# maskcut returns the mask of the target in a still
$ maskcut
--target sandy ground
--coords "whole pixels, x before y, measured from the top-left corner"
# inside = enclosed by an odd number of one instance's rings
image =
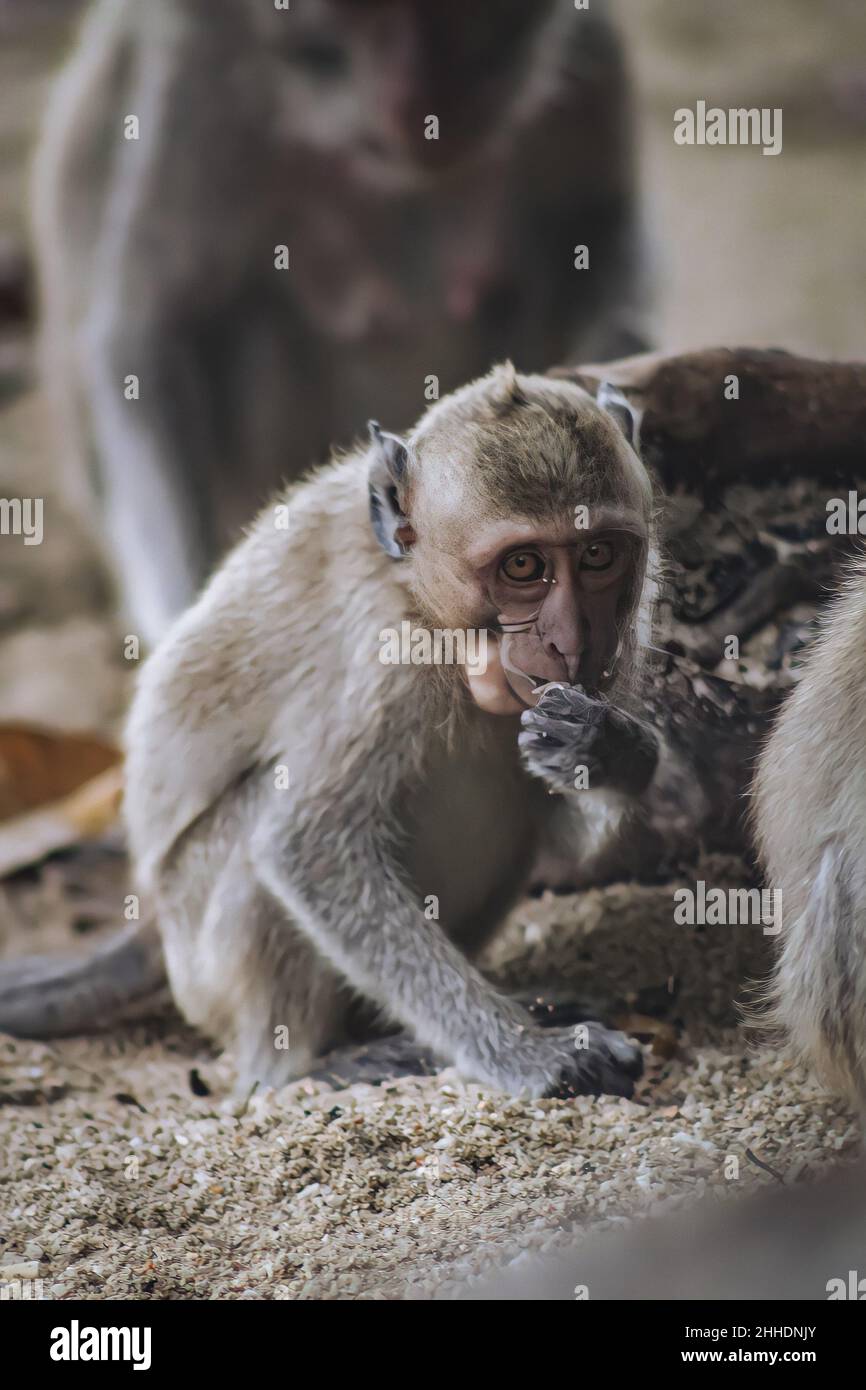
[[[615,1221],[628,1212],[658,1214],[706,1192],[723,1199],[766,1184],[807,1178],[856,1147],[855,1125],[844,1109],[770,1051],[749,1052],[730,1002],[740,979],[760,972],[765,944],[756,928],[672,928],[672,887],[613,888],[576,899],[547,897],[518,908],[488,967],[506,984],[552,978],[579,991],[603,986],[627,1005],[653,997],[679,1041],[673,1059],[646,1050],[647,1073],[634,1100],[517,1101],[462,1082],[454,1073],[336,1091],[310,1082],[244,1099],[232,1096],[229,1063],[217,1059],[171,1016],[100,1037],[47,1046],[0,1041],[0,1229],[8,1257],[36,1262],[47,1295],[93,1298],[402,1298],[454,1292],[468,1276],[525,1248],[545,1248],[554,1229]],[[713,884],[726,884],[724,865],[706,871]],[[659,1007],[672,982],[675,993],[667,1010]]]
[[[170,1013],[106,1036],[42,1046],[0,1039],[0,1262],[33,1262],[49,1296],[190,1298],[399,1297],[446,1286],[517,1244],[541,1244],[558,1221],[578,1227],[637,1209],[658,1211],[709,1188],[722,1196],[762,1184],[798,1180],[855,1148],[854,1125],[844,1109],[774,1054],[750,1052],[731,1002],[743,981],[761,972],[766,944],[756,928],[703,930],[672,925],[672,885],[530,901],[517,910],[488,968],[507,983],[602,984],[611,997],[666,1017],[678,1040],[675,1057],[647,1054],[648,1070],[635,1101],[518,1102],[463,1084],[453,1074],[336,1091],[309,1083],[240,1101],[232,1093],[230,1059],[218,1059]],[[862,253],[866,119],[864,21],[859,3],[733,0],[723,6],[688,0],[621,0],[617,6],[632,44],[641,100],[642,168],[660,283],[656,339],[670,349],[716,341],[769,342],[825,354],[863,356],[866,266]],[[103,732],[117,727],[132,675],[109,619],[106,590],[83,528],[62,511],[56,484],[63,451],[50,441],[41,401],[30,393],[0,411],[0,495],[46,497],[46,542],[37,549],[0,541],[0,716]],[[0,235],[24,227],[26,163],[49,72],[65,44],[65,25],[55,18],[22,33],[15,27],[0,46]],[[90,944],[92,921],[113,916],[71,902],[63,866],[49,865],[0,892],[0,949],[11,953]],[[785,106],[785,153],[769,160],[755,150],[678,150],[671,139],[672,111],[701,97],[717,103]],[[28,350],[18,340],[0,343],[0,365]]]

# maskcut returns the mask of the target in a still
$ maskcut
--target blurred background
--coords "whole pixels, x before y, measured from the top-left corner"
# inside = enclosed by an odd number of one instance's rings
[[[613,7],[636,83],[638,168],[649,247],[653,306],[648,328],[654,345],[672,351],[712,343],[768,344],[820,355],[863,356],[866,333],[866,177],[866,12],[860,0],[766,0],[759,6],[751,0],[615,0]],[[43,546],[24,547],[18,538],[0,537],[0,719],[24,718],[63,728],[112,729],[123,707],[132,663],[122,661],[101,565],[76,518],[63,512],[55,484],[58,451],[50,439],[44,403],[34,383],[32,311],[28,293],[28,180],[30,160],[51,81],[69,50],[83,6],[76,0],[0,0],[0,496],[45,496],[46,536]],[[785,148],[778,158],[763,157],[758,149],[678,147],[673,142],[673,111],[701,99],[720,105],[783,107]]]

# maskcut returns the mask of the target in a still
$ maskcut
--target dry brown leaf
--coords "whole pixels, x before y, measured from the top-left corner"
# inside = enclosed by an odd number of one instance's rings
[[[123,788],[123,767],[116,765],[87,782],[67,797],[6,821],[0,825],[0,878],[40,861],[50,854],[101,834],[113,824],[119,812]]]
[[[0,822],[24,815],[38,807],[58,802],[121,761],[121,753],[117,748],[95,737],[52,732],[22,724],[0,725]]]
[[[614,1019],[615,1026],[628,1035],[651,1038],[651,1046],[653,1054],[665,1058],[670,1058],[675,1055],[678,1044],[678,1036],[676,1030],[671,1024],[644,1014],[630,1012],[619,1016]]]

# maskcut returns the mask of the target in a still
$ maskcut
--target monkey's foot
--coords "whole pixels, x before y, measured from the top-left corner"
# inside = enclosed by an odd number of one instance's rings
[[[555,791],[565,792],[605,787],[634,792],[644,788],[652,776],[658,757],[658,742],[649,727],[608,703],[588,697],[579,686],[553,684],[543,693],[536,706],[521,715],[522,732],[517,737],[524,763],[530,772],[542,778]]]
[[[437,1074],[442,1065],[436,1061],[434,1054],[405,1034],[398,1033],[362,1044],[335,1049],[321,1058],[321,1065],[310,1073],[310,1079],[325,1082],[338,1091],[358,1082],[375,1085],[404,1076],[429,1076]]]

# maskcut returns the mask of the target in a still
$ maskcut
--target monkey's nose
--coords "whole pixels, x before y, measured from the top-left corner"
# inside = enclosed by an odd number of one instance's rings
[[[577,682],[581,659],[580,655],[570,655],[562,652],[552,640],[544,644],[546,654],[552,657],[561,668],[569,683],[573,685]]]

